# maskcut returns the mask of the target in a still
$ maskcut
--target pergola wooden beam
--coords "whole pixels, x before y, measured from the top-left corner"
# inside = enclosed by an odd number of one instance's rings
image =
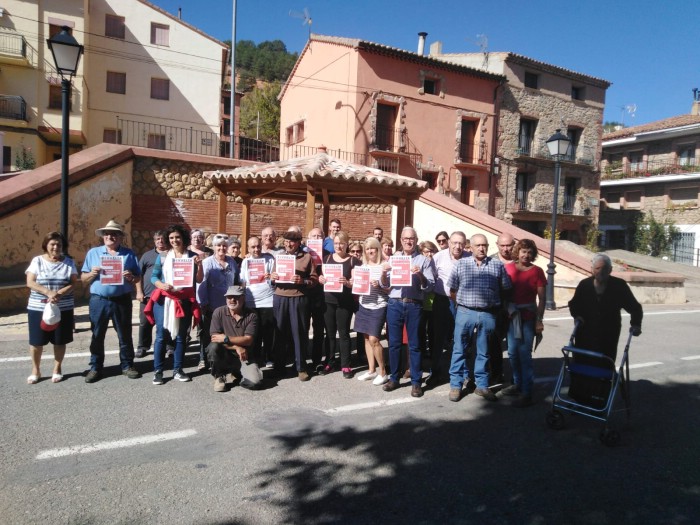
[[[307,187],[306,198],[306,221],[305,225],[306,227],[305,232],[309,232],[310,230],[314,228],[315,199],[315,192],[313,186],[309,184]]]

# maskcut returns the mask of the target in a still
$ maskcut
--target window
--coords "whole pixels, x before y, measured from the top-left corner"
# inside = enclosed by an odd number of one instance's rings
[[[62,110],[62,89],[61,85],[49,85],[49,109],[55,109]],[[72,111],[72,101],[69,92],[69,111]]]
[[[695,145],[684,145],[679,147],[678,154],[678,161],[679,165],[684,166],[695,166]]]
[[[584,87],[576,86],[572,86],[571,91],[571,96],[572,100],[584,100],[585,96],[585,89]]]
[[[49,26],[49,39],[53,38],[56,35],[62,31],[63,27],[62,25],[58,24],[54,24],[50,23]],[[68,29],[68,33],[72,35],[73,28],[67,25]]]
[[[423,80],[423,92],[426,94],[436,94],[440,91],[437,88],[438,82],[434,79],[429,79],[427,78]]]
[[[577,192],[580,182],[579,178],[567,177],[564,182],[564,192],[563,213],[573,213],[574,207],[576,200]]]
[[[294,144],[300,142],[304,140],[304,121],[300,121],[286,128],[286,136],[287,144]]]
[[[464,163],[475,163],[475,157],[474,153],[476,136],[477,122],[475,121],[463,119],[461,122],[461,129],[459,153],[460,161]]]
[[[605,195],[604,199],[608,209],[620,209],[620,200],[622,196],[621,192],[609,192]]]
[[[520,211],[528,209],[529,178],[529,173],[516,173],[516,192],[515,201],[516,209]]]
[[[169,26],[161,24],[155,23],[151,23],[151,44],[157,45],[168,46],[169,44]]]
[[[116,15],[106,14],[105,17],[105,36],[125,40],[125,18]]]
[[[11,171],[12,165],[12,154],[10,146],[3,146],[2,157],[2,161],[3,173],[7,173]]]
[[[395,128],[397,115],[397,106],[386,104],[378,103],[376,115],[376,148],[383,151],[393,151],[395,145],[397,141],[395,136],[398,130]]]
[[[624,195],[625,209],[641,209],[641,200],[642,196],[641,193],[641,189],[636,191],[626,191]]]
[[[126,94],[126,73],[123,73],[107,71],[106,84],[106,91],[110,93],[122,94]]]
[[[525,72],[524,79],[524,83],[525,87],[533,89],[539,89],[539,75],[534,73]]]
[[[576,160],[576,155],[582,133],[582,130],[578,128],[569,128],[567,131],[567,135],[570,139],[570,143],[569,148],[567,153],[564,157],[565,160],[574,161]]]
[[[170,84],[168,79],[151,78],[151,98],[154,99],[165,100],[169,100],[169,88]]]
[[[121,144],[122,135],[120,130],[105,128],[103,131],[103,142],[106,143]]]
[[[537,122],[536,120],[526,119],[521,119],[518,140],[518,155],[529,156],[533,153],[533,144]]]
[[[690,207],[697,207],[698,203],[698,192],[699,188],[696,185],[695,187],[675,188],[670,189],[669,194],[670,203],[677,206],[680,205],[684,205]]]
[[[644,151],[637,151],[635,152],[630,152],[628,156],[629,162],[629,167],[632,172],[641,171],[644,169]]]
[[[166,140],[165,135],[159,134],[148,134],[148,141],[147,148],[159,149],[164,150],[166,145]]]

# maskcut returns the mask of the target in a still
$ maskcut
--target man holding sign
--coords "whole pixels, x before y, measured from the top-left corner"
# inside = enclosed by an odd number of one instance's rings
[[[81,278],[83,284],[90,286],[89,314],[92,328],[90,368],[85,378],[86,383],[94,383],[102,377],[105,356],[104,341],[109,322],[111,320],[119,339],[121,373],[131,379],[139,378],[140,374],[134,367],[134,350],[132,336],[132,295],[135,283],[139,281],[140,275],[138,260],[133,251],[121,245],[124,237],[123,226],[111,219],[104,228],[96,229],[95,234],[103,239],[103,245],[89,250],[84,261]]]
[[[413,228],[406,226],[401,233],[401,241],[402,249],[389,259],[391,270],[391,285],[387,310],[387,316],[391,378],[383,387],[384,391],[391,392],[399,387],[400,363],[404,324],[408,335],[409,355],[412,389],[411,393],[412,397],[421,397],[423,393],[421,385],[422,380],[421,357],[419,341],[419,329],[424,293],[432,292],[436,278],[436,271],[432,259],[424,256],[417,248],[417,233]]]

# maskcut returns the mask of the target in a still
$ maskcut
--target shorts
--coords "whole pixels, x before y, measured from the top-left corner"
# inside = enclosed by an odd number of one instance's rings
[[[74,309],[61,311],[61,320],[56,330],[50,331],[43,331],[40,325],[43,315],[43,311],[28,310],[29,345],[34,346],[44,346],[50,343],[57,345],[64,345],[73,342],[74,324]]]

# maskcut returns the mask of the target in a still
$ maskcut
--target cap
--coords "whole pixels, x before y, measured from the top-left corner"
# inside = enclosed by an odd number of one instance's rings
[[[240,286],[236,285],[233,285],[229,287],[224,295],[225,297],[232,296],[241,296],[245,294],[245,290]]]
[[[57,323],[53,324],[47,324],[44,320],[40,321],[40,326],[43,331],[47,331],[47,332],[56,330],[60,324],[60,318]]]

